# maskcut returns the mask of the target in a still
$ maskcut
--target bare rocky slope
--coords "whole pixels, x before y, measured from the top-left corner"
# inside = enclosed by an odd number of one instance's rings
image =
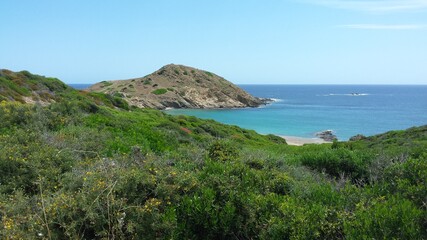
[[[88,90],[90,91],[106,93],[115,96],[121,96],[131,105],[143,108],[154,108],[158,109],[173,108],[232,108],[255,107],[265,104],[268,100],[254,97],[232,83],[219,76],[207,71],[181,65],[170,64],[163,67],[151,74],[141,78],[130,79],[126,80],[104,81],[91,86]]]

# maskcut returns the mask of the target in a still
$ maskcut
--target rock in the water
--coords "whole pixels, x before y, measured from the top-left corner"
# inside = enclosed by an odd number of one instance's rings
[[[126,80],[108,81],[104,81],[91,86],[88,90],[90,91],[101,92],[116,96],[122,96],[131,105],[143,108],[147,107],[160,109],[173,108],[232,108],[255,107],[266,104],[272,100],[254,97],[237,86],[221,77],[210,72],[197,69],[185,66],[171,64],[165,66],[153,73],[144,77]]]
[[[316,136],[326,141],[331,142],[337,140],[337,138],[335,134],[334,134],[332,130],[326,130],[324,131],[323,131],[316,133]]]

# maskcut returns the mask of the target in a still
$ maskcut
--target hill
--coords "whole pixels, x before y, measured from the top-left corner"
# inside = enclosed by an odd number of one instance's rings
[[[426,207],[427,177],[427,143],[425,126],[368,137],[353,141],[318,145],[288,146],[283,139],[272,135],[261,135],[253,131],[187,116],[172,116],[154,109],[127,108],[114,105],[111,96],[100,93],[85,93],[68,88],[50,91],[55,101],[50,101],[45,105],[15,101],[21,96],[32,96],[46,79],[29,73],[19,77],[22,81],[18,83],[3,75],[0,87],[4,93],[0,106],[0,239],[427,239],[427,211]],[[14,98],[10,98],[11,89],[19,94]],[[55,85],[61,85],[60,80],[54,80]],[[30,90],[32,83],[39,87]]]
[[[163,67],[151,74],[145,77],[126,80],[108,81],[104,81],[96,84],[90,87],[88,91],[101,92],[116,96],[121,96],[131,105],[143,108],[146,107],[159,109],[172,108],[231,108],[256,107],[267,102],[266,100],[254,97],[225,79],[215,74],[205,71],[181,65],[170,64]]]
[[[27,71],[15,72],[4,69],[0,69],[0,100],[17,101],[24,103],[32,103],[37,102],[44,105],[58,100],[57,94],[63,93],[65,91],[70,88],[68,86],[57,79],[53,78],[48,78],[32,74]]]
[[[56,102],[66,102],[77,101],[82,107],[96,111],[101,106],[106,106],[127,109],[129,108],[128,104],[123,100],[121,98],[101,93],[89,93],[84,91],[80,91],[70,87],[58,79],[38,75],[25,71],[16,72],[5,69],[0,69],[0,101],[8,101],[33,104],[38,104],[46,106]]]

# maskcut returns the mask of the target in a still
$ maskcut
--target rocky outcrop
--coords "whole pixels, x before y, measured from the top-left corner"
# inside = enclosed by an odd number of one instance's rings
[[[219,76],[209,72],[181,65],[170,64],[165,66],[153,73],[144,77],[126,80],[108,81],[104,81],[91,86],[88,91],[101,92],[122,97],[131,105],[143,108],[154,108],[158,109],[173,108],[232,108],[255,107],[268,103],[270,99],[263,99],[251,96],[251,95],[230,82]]]
[[[333,142],[333,141],[337,140],[337,138],[335,134],[334,134],[332,130],[326,130],[324,131],[323,131],[316,133],[316,136],[324,140],[329,142]]]
[[[357,135],[353,136],[348,140],[350,141],[357,141],[366,139],[367,137],[361,134],[357,134]]]

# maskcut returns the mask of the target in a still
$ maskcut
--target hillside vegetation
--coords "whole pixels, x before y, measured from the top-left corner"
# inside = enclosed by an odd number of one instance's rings
[[[75,90],[59,80],[55,78],[49,78],[42,76],[32,74],[27,71],[15,72],[4,69],[0,69],[0,101],[8,101],[24,103],[36,103],[45,106],[51,103],[60,102],[65,102],[74,101],[84,109],[95,111],[99,106],[116,107],[116,108],[129,109],[128,103],[119,97],[97,93],[91,93]]]
[[[23,96],[32,96],[34,90],[25,87],[33,81],[38,85],[49,79],[34,75],[27,76],[21,72],[23,81],[18,83],[2,75],[0,88],[3,99],[0,104],[0,239],[427,239],[427,233],[427,127],[412,128],[405,131],[395,131],[354,141],[320,145],[288,146],[283,139],[272,135],[260,135],[253,131],[193,117],[171,116],[157,110],[129,108],[111,96],[100,93],[93,95],[62,87],[63,91],[52,91],[53,100],[46,105],[22,103]],[[12,97],[3,93],[19,87],[29,90]],[[57,79],[50,84],[62,85]]]
[[[231,108],[256,107],[266,103],[266,99],[260,99],[252,96],[232,83],[217,75],[207,71],[181,65],[170,64],[163,67],[151,74],[144,77],[126,80],[108,81],[103,81],[92,86],[87,90],[95,92],[100,92],[123,97],[130,105],[142,108],[148,107],[149,108],[163,109],[168,107],[175,108]]]

